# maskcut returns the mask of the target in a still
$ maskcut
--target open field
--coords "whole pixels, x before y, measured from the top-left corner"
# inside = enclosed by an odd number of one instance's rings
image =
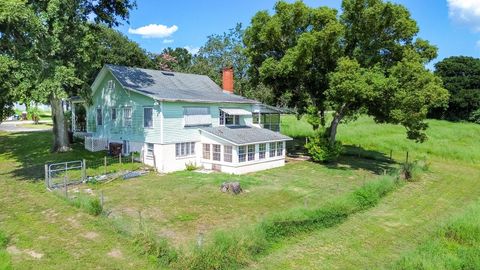
[[[480,131],[480,125],[431,121],[428,133],[431,139],[422,145],[407,141],[402,127],[387,125],[377,125],[367,118],[361,118],[357,121],[340,126],[339,137],[348,147],[348,155],[342,157],[337,164],[327,166],[304,161],[288,163],[285,167],[241,176],[231,176],[223,174],[202,174],[187,171],[159,176],[154,173],[130,180],[80,187],[91,189],[97,194],[104,191],[106,211],[111,211],[109,217],[94,217],[66,203],[64,199],[45,190],[42,181],[33,181],[35,174],[23,168],[49,161],[73,160],[78,158],[99,159],[104,153],[88,153],[77,143],[74,152],[63,154],[50,154],[49,147],[51,136],[48,132],[28,133],[0,133],[0,205],[0,230],[8,236],[7,250],[14,269],[40,268],[44,269],[105,268],[155,268],[155,264],[136,249],[129,234],[124,230],[135,230],[139,225],[139,219],[159,237],[165,237],[174,246],[181,247],[193,242],[201,232],[207,239],[214,230],[240,228],[245,225],[258,223],[264,218],[286,210],[305,207],[315,208],[355,190],[365,182],[393,166],[387,158],[391,151],[396,160],[403,160],[408,149],[411,159],[425,160],[430,168],[418,181],[407,184],[382,199],[377,206],[354,214],[338,225],[299,234],[281,241],[247,267],[257,269],[310,269],[389,268],[400,265],[397,261],[408,256],[436,236],[440,228],[454,216],[462,214],[467,205],[477,202],[480,195],[480,149],[477,142]],[[283,131],[302,140],[313,131],[304,121],[297,123],[294,117],[287,116],[282,119]],[[238,179],[247,191],[239,197],[219,192],[220,182]],[[0,266],[3,257],[0,245]]]

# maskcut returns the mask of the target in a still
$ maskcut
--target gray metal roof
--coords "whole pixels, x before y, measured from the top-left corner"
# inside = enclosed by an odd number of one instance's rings
[[[260,103],[257,101],[248,99],[234,94],[226,93],[213,81],[208,76],[174,72],[145,69],[131,67],[112,65],[105,65],[125,88],[131,89],[160,100],[174,101],[201,102],[244,103],[253,104]]]
[[[216,127],[209,127],[201,128],[202,132],[206,132],[231,142],[237,145],[241,145],[257,143],[273,141],[279,141],[292,140],[292,138],[281,134],[267,129],[248,126],[220,126]]]

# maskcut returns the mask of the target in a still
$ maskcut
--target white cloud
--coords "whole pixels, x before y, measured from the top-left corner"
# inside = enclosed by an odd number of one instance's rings
[[[170,36],[179,29],[178,28],[175,24],[169,27],[165,25],[157,24],[151,24],[144,26],[134,29],[136,28],[129,28],[127,33],[140,35],[144,38],[165,38]]]
[[[197,54],[200,48],[199,47],[189,46],[185,46],[184,48],[186,49],[193,55]]]
[[[479,50],[480,48],[480,41],[479,39],[476,43],[476,46]]]
[[[163,42],[165,44],[173,43],[175,41],[172,39],[164,39]]]
[[[480,0],[447,0],[448,4],[449,12],[449,16],[453,19],[462,23],[464,23],[472,27],[475,32],[480,32]]]

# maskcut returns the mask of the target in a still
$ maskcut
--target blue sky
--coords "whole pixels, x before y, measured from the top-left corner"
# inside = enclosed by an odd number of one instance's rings
[[[159,52],[166,47],[185,47],[194,52],[205,43],[208,35],[222,33],[235,26],[238,21],[245,26],[249,24],[252,17],[259,10],[271,10],[276,0],[246,0],[242,1],[208,0],[197,1],[191,0],[158,1],[154,0],[137,0],[137,8],[131,12],[130,23],[122,25],[118,29],[147,50],[153,52]],[[410,11],[413,17],[419,23],[420,31],[419,36],[427,40],[439,47],[439,56],[435,61],[454,55],[463,55],[480,57],[480,0],[393,0],[396,2],[405,5]],[[339,9],[342,0],[304,0],[306,4],[313,7],[328,6]]]

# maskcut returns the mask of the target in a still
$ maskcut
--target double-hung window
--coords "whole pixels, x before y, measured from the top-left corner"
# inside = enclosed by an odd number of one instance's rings
[[[238,149],[238,158],[239,162],[245,162],[246,160],[246,146],[239,146]]]
[[[248,161],[251,161],[255,159],[255,146],[253,143],[252,145],[248,145]]]
[[[210,144],[203,144],[203,159],[210,159]]]
[[[154,144],[150,143],[147,143],[147,152],[146,154],[147,158],[153,158],[154,154]]]
[[[143,107],[144,121],[144,127],[147,128],[152,128],[153,126],[153,108],[149,107],[145,107],[144,109]]]
[[[114,121],[117,119],[117,109],[115,108],[111,108],[111,120]]]
[[[191,156],[195,154],[195,142],[185,142],[183,143],[176,143],[176,157],[182,157]]]
[[[228,146],[226,144],[224,147],[224,161],[227,162],[232,162],[232,146]]]
[[[239,125],[240,121],[240,119],[239,115],[231,115],[226,113],[222,110],[220,108],[219,113],[219,124],[222,125]]]
[[[220,161],[221,159],[221,145],[217,144],[213,144],[212,147],[212,159],[216,161]]]
[[[273,143],[269,143],[269,157],[275,157],[276,153],[276,144],[274,141]]]
[[[124,126],[127,127],[131,127],[132,125],[132,107],[124,107],[123,111],[124,113]]]
[[[283,142],[277,142],[277,156],[282,156],[283,154]]]
[[[265,159],[266,155],[266,144],[264,143],[260,144],[259,145],[259,159]]]
[[[103,121],[102,110],[101,108],[97,108],[96,111],[96,115],[97,125],[101,126],[102,124],[103,126]]]

